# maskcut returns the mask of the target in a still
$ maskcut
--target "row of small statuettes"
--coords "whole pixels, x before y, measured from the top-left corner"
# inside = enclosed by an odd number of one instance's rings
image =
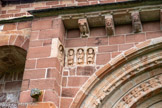
[[[66,60],[68,66],[73,66],[76,61],[77,66],[78,65],[81,65],[85,63],[88,64],[94,64],[95,56],[95,50],[92,48],[85,49],[87,50],[85,52],[83,48],[80,48],[76,50],[76,53],[74,49],[70,49],[67,51],[67,55]]]

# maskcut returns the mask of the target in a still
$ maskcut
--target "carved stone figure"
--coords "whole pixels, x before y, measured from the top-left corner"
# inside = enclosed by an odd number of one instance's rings
[[[115,30],[114,26],[113,17],[112,15],[109,15],[105,16],[105,24],[106,30],[108,37],[110,35],[114,35],[115,34]]]
[[[80,32],[81,37],[88,37],[90,33],[89,26],[87,20],[88,19],[79,19],[78,21]]]
[[[95,54],[94,49],[90,48],[87,50],[87,64],[93,64],[94,62]]]
[[[84,64],[84,57],[85,53],[84,55],[84,50],[80,48],[79,50],[78,48],[77,55],[77,64]]]
[[[136,33],[143,31],[142,30],[142,26],[140,18],[140,15],[138,11],[137,12],[133,12],[132,14],[132,18],[133,32]]]
[[[64,65],[64,49],[62,45],[60,45],[58,49],[58,58],[61,64]]]
[[[74,50],[73,49],[69,49],[68,54],[67,61],[69,66],[72,66],[74,63],[74,58],[75,54],[74,56]]]

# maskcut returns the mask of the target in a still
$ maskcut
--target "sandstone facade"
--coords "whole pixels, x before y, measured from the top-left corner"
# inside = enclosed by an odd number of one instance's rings
[[[117,0],[40,0],[29,0],[28,2],[24,0],[1,0],[0,7],[0,81],[0,107],[23,108],[142,108],[153,107],[160,108],[162,104],[161,102],[162,86],[162,32],[161,30],[162,12],[161,8],[162,4],[161,0],[147,0],[139,1]],[[31,90],[37,88],[42,92],[37,101],[30,96]]]

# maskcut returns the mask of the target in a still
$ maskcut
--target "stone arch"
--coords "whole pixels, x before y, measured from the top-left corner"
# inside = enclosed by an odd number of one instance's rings
[[[124,52],[113,59],[102,68],[100,69],[91,76],[88,81],[84,84],[75,97],[70,107],[73,108],[77,108],[81,107],[88,108],[93,108],[100,107],[103,101],[107,98],[112,95],[115,90],[124,83],[126,82],[133,77],[147,70],[156,68],[157,67],[161,66],[162,54],[162,37],[154,39],[148,40],[139,44],[132,48]]]
[[[148,79],[141,83],[137,85],[124,94],[124,96],[123,96],[118,100],[113,107],[116,108],[127,108],[125,107],[132,108],[137,107],[137,105],[138,105],[149,98],[155,95],[156,95],[161,92],[160,90],[162,87],[162,74],[160,74]],[[161,70],[162,72],[162,69]]]
[[[4,46],[0,46],[0,107],[8,107],[17,108],[17,106],[21,89],[22,82],[23,78],[23,74],[25,65],[27,51],[22,48],[16,46],[10,45],[2,45]]]
[[[3,35],[5,36],[1,36],[0,41],[0,46],[8,45],[12,45],[25,49],[23,50],[28,50],[29,42],[29,37],[22,36],[18,35],[20,36],[14,35],[9,36],[5,35],[7,36]]]

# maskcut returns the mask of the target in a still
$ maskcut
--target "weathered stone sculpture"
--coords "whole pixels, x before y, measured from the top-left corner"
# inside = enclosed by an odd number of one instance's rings
[[[72,66],[74,63],[74,58],[75,54],[74,56],[74,50],[73,49],[69,49],[68,53],[67,62],[68,62],[68,66]]]
[[[58,49],[58,58],[62,66],[63,64],[64,66],[64,48],[61,44]]]
[[[77,64],[80,64],[78,65],[83,64],[84,64],[84,57],[85,53],[84,55],[84,50],[80,48],[77,50]]]
[[[140,18],[140,15],[138,11],[134,12],[132,12],[131,17],[132,15],[132,20],[133,32],[135,33],[142,32],[142,26]]]
[[[113,16],[112,15],[108,15],[106,16],[105,17],[105,24],[107,35],[108,36],[114,35],[115,34],[115,30],[114,25]]]
[[[87,64],[93,64],[94,63],[94,59],[95,55],[94,49],[90,48],[88,49],[87,50]]]
[[[83,37],[88,37],[90,33],[89,27],[87,19],[79,19],[78,21],[80,32],[80,36]]]

